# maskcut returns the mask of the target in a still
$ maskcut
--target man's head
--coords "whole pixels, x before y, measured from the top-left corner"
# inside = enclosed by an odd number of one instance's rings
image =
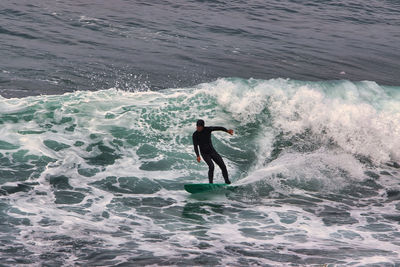
[[[204,128],[205,123],[204,120],[200,119],[199,119],[196,124],[197,130],[199,132],[201,132]]]

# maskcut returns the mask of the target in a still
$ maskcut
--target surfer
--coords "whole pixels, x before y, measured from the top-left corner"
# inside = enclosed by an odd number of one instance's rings
[[[203,159],[207,164],[209,168],[208,175],[209,183],[213,184],[214,166],[213,160],[221,169],[226,185],[231,183],[228,177],[228,174],[226,166],[221,156],[217,152],[214,148],[211,141],[211,131],[224,131],[232,135],[234,131],[232,129],[228,130],[223,127],[205,127],[205,123],[204,120],[198,120],[196,124],[197,129],[193,134],[192,138],[195,152],[197,157],[197,161],[200,162],[201,160],[198,147],[200,147],[200,152]]]

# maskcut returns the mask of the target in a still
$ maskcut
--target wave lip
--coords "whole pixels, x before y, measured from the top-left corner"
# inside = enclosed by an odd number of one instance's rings
[[[212,84],[218,102],[223,108],[232,113],[233,118],[243,124],[256,122],[276,133],[282,133],[286,139],[292,139],[306,135],[327,146],[334,145],[349,153],[366,157],[376,163],[400,160],[398,135],[400,131],[400,101],[399,88],[380,86],[373,82],[363,82],[355,83],[347,81],[311,82],[305,82],[281,79],[260,80],[221,79]]]

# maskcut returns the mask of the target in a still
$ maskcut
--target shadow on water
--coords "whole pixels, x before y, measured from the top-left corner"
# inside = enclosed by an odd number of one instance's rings
[[[184,205],[182,212],[182,217],[188,219],[193,220],[201,224],[206,222],[207,221],[206,217],[214,215],[223,215],[227,207],[226,207],[225,203],[212,203],[212,198],[210,198],[206,200],[208,201],[202,202],[191,202]]]

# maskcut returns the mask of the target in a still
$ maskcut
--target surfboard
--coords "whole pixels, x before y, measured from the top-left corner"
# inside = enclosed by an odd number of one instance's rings
[[[228,186],[228,184],[222,183],[224,184],[219,184],[202,183],[198,184],[186,184],[184,185],[184,189],[188,192],[193,194],[196,193],[206,192],[207,191],[219,189],[223,187]]]

